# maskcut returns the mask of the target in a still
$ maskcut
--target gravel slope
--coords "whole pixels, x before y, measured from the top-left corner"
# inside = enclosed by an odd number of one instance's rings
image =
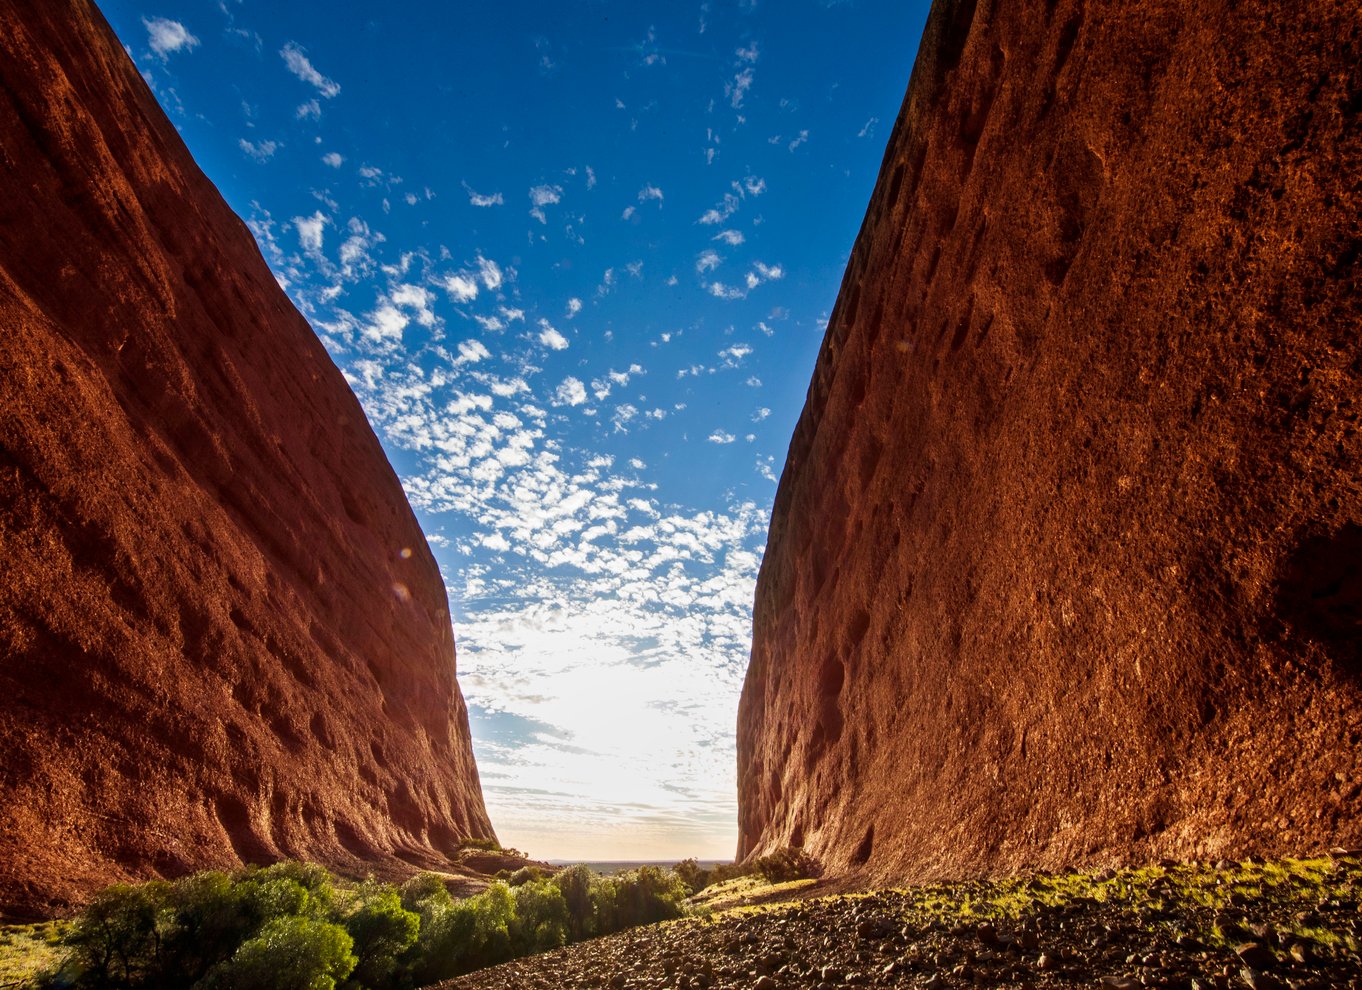
[[[1340,854],[1315,859],[1236,864],[1184,864],[1097,874],[1045,875],[851,895],[747,909],[630,931],[474,973],[439,985],[439,990],[574,990],[580,988],[695,990],[797,990],[851,986],[943,988],[947,987],[1276,988],[1362,988],[1362,919],[1357,908],[1362,869],[1357,856]]]

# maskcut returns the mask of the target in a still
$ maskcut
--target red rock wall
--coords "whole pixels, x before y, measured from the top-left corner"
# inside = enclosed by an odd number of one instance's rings
[[[491,836],[474,765],[444,586],[417,521],[358,403],[316,337],[277,285],[247,230],[203,176],[108,26],[87,0],[0,0],[0,517],[0,912],[33,914],[70,905],[111,880],[296,856],[351,869],[440,863],[463,836]]]
[[[740,856],[801,844],[836,871],[877,879],[962,875],[1064,864],[1299,850],[1362,839],[1362,432],[1362,19],[1353,0],[1282,4],[1268,0],[937,0],[789,452],[757,591],[754,646],[739,715]]]

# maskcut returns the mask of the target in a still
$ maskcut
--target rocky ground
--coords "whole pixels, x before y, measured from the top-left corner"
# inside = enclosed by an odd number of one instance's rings
[[[571,990],[588,987],[615,990],[823,990],[846,986],[941,988],[971,987],[1248,988],[1362,988],[1361,858],[1337,851],[1328,857],[1260,863],[1175,864],[1096,874],[1045,875],[845,895],[734,910],[631,931],[474,973],[439,985],[439,990]]]

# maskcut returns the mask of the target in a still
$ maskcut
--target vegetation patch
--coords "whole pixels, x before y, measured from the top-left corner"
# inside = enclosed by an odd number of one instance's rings
[[[84,912],[68,923],[5,928],[0,943],[0,985],[46,990],[184,990],[404,990],[580,940],[683,915],[682,901],[692,891],[674,872],[647,867],[606,878],[581,865],[549,875],[532,868],[515,874],[515,886],[498,881],[472,898],[454,899],[440,874],[420,874],[399,887],[375,881],[348,883],[313,865],[284,863],[232,873],[204,872],[175,881],[113,886],[100,893]]]

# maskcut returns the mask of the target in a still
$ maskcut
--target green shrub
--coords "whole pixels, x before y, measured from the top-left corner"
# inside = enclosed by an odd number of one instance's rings
[[[421,920],[420,915],[404,908],[397,890],[390,886],[376,883],[371,880],[361,886],[357,893],[358,906],[345,920],[345,928],[353,941],[353,948],[358,961],[352,977],[363,987],[378,988],[392,986],[398,971],[398,960],[417,940]]]
[[[647,925],[679,917],[685,912],[680,903],[690,895],[684,881],[675,873],[652,866],[640,866],[639,869],[610,878],[614,886],[614,908],[610,930],[617,931],[638,925]]]
[[[567,909],[570,940],[577,941],[598,933],[596,900],[593,896],[593,889],[601,878],[585,865],[580,864],[559,871],[551,880],[563,897]]]
[[[355,968],[357,960],[352,951],[354,943],[347,931],[338,925],[303,917],[284,917],[270,920],[256,936],[244,942],[228,960],[218,963],[197,986],[203,990],[332,990]]]
[[[446,906],[453,902],[444,880],[439,874],[426,872],[412,877],[401,886],[401,904],[405,909],[423,914],[428,910],[436,906]]]
[[[819,864],[802,850],[791,847],[787,847],[777,852],[757,859],[754,864],[757,872],[770,883],[779,883],[818,876],[822,872]]]
[[[507,883],[512,887],[518,887],[524,884],[543,879],[548,875],[545,870],[537,867],[526,866],[507,875]],[[499,875],[508,871],[499,871]]]
[[[460,840],[458,847],[460,850],[465,849],[470,849],[493,852],[502,851],[502,848],[496,839],[492,838],[478,838],[470,837]]]
[[[209,871],[178,880],[108,888],[67,928],[60,940],[67,953],[59,973],[40,979],[35,986],[73,990],[316,990],[403,990],[627,927],[680,916],[688,885],[679,873],[648,867],[607,879],[580,865],[547,877],[539,867],[516,871],[514,887],[498,881],[474,897],[454,901],[440,874],[415,875],[399,888],[371,880],[339,889],[325,869],[295,862],[231,874]]]
[[[511,926],[511,944],[515,956],[545,951],[560,947],[568,942],[570,919],[567,903],[558,887],[550,881],[539,879],[521,885],[514,890],[515,911]]]
[[[63,940],[70,952],[68,967],[64,974],[75,986],[99,988],[103,987],[138,986],[161,970],[161,918],[168,886],[160,881],[135,886],[116,884],[101,892],[77,919]]]
[[[690,858],[678,863],[672,868],[674,872],[687,887],[692,895],[711,885],[710,872],[701,867],[696,859]]]

